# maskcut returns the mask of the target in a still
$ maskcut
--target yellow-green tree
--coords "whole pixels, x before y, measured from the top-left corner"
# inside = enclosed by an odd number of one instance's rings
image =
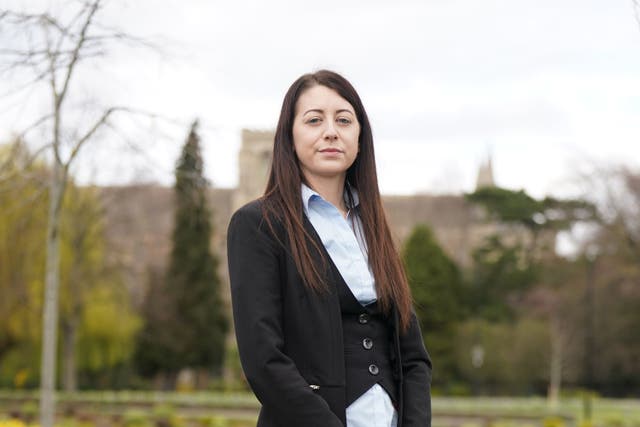
[[[42,349],[40,399],[40,422],[43,427],[53,427],[55,411],[55,389],[57,366],[57,350],[61,277],[62,222],[64,218],[64,200],[72,180],[71,171],[82,149],[96,140],[102,131],[113,125],[110,121],[119,113],[133,111],[118,105],[103,106],[93,98],[94,91],[78,90],[77,84],[87,78],[96,81],[100,78],[96,76],[100,69],[95,61],[106,56],[112,44],[124,42],[149,47],[148,43],[100,21],[100,13],[109,2],[105,0],[87,0],[82,2],[67,1],[54,5],[41,4],[36,8],[16,4],[16,9],[3,8],[0,15],[3,43],[7,48],[0,49],[0,62],[4,78],[12,89],[9,94],[25,103],[13,103],[34,116],[32,124],[20,130],[22,136],[37,129],[45,136],[37,153],[49,153],[50,173],[47,181],[48,199],[47,229],[44,242],[45,249],[44,294],[42,316]],[[41,101],[36,109],[23,108],[34,95]]]
[[[78,370],[99,371],[116,365],[129,359],[133,348],[132,338],[136,333],[139,323],[137,316],[133,314],[128,295],[119,276],[119,271],[107,262],[104,234],[103,211],[96,188],[90,187],[81,188],[71,185],[64,200],[65,215],[62,222],[60,320],[63,388],[68,391],[76,390]]]
[[[102,370],[128,360],[133,346],[132,339],[140,323],[130,307],[128,295],[115,269],[109,266],[107,260],[100,203],[95,189],[78,187],[71,181],[64,201],[65,213],[61,226],[61,297],[60,301],[63,349],[63,380],[66,389],[75,389],[78,370]],[[30,162],[31,157],[20,141],[12,145],[0,147],[0,162],[3,178],[0,184],[0,300],[0,383],[6,386],[34,386],[39,378],[39,349],[41,345],[41,317],[43,302],[44,285],[42,280],[45,262],[45,242],[48,195],[47,187],[42,185],[50,171],[45,164]]]
[[[37,374],[38,368],[37,345],[41,331],[42,279],[44,272],[44,252],[42,248],[46,226],[47,201],[46,190],[40,185],[41,181],[46,180],[47,170],[42,164],[29,164],[29,155],[23,143],[18,140],[10,145],[0,146],[0,163],[4,179],[0,182],[0,263],[0,382],[20,386]]]

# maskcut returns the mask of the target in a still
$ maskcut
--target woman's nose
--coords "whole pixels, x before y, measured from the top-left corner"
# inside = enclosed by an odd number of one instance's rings
[[[334,123],[328,122],[324,132],[324,138],[329,140],[333,140],[337,139],[337,132],[333,124]]]

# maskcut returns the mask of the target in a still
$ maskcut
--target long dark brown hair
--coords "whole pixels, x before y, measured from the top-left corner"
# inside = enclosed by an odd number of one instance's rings
[[[401,329],[406,332],[410,321],[411,311],[411,296],[403,266],[393,241],[383,208],[378,186],[371,127],[361,100],[353,86],[342,76],[332,71],[322,70],[299,77],[289,88],[284,98],[274,140],[273,156],[269,178],[262,205],[266,222],[272,230],[274,226],[270,218],[277,218],[284,226],[296,266],[307,286],[320,293],[329,289],[311,255],[311,249],[322,255],[321,250],[303,227],[303,206],[301,198],[301,184],[305,180],[295,152],[292,132],[298,98],[306,90],[317,85],[324,86],[335,91],[353,107],[360,125],[359,152],[354,162],[347,171],[346,182],[359,193],[359,213],[367,246],[369,263],[374,276],[378,300],[384,313],[389,313],[393,304],[397,307]]]

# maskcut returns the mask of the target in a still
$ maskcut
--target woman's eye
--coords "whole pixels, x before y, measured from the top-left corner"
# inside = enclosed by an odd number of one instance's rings
[[[316,124],[320,122],[322,120],[318,117],[314,117],[307,120],[308,125],[309,124]]]
[[[342,117],[337,119],[338,123],[343,124],[350,124],[351,122],[350,118]]]

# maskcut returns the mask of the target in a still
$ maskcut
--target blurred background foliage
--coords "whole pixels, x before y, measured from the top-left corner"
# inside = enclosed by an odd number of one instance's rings
[[[83,372],[88,376],[128,362],[131,358],[135,335],[141,324],[140,316],[132,309],[128,293],[120,279],[117,266],[109,264],[103,235],[101,207],[94,188],[77,186],[69,181],[69,190],[63,203],[67,212],[62,225],[60,322],[59,349],[62,354],[61,377],[65,388],[76,389],[74,372]],[[47,177],[50,172],[46,164],[32,163],[24,145],[17,141],[14,145],[3,146],[0,155],[4,173],[0,194],[0,330],[0,386],[21,388],[38,386],[39,380],[41,325],[45,248],[44,241],[47,213]]]
[[[493,234],[473,251],[471,267],[463,268],[450,259],[427,224],[418,224],[404,243],[402,253],[426,344],[434,360],[433,393],[447,395],[558,395],[562,389],[589,389],[608,396],[631,396],[640,391],[640,238],[640,173],[612,166],[582,180],[592,188],[581,200],[534,199],[522,191],[486,187],[466,196],[468,201],[481,207],[488,221],[518,225],[530,231],[526,240]],[[65,215],[62,228],[62,282],[60,306],[60,384],[65,390],[86,389],[246,389],[235,347],[223,343],[229,321],[219,285],[201,287],[173,286],[182,274],[204,271],[203,283],[220,283],[214,270],[179,273],[179,267],[190,265],[186,250],[174,251],[173,272],[150,272],[146,303],[135,305],[122,279],[122,266],[115,262],[105,237],[103,210],[96,188],[76,186],[71,180],[65,200]],[[48,164],[32,161],[23,143],[17,142],[0,147],[0,159],[3,165],[0,220],[0,387],[34,389],[38,384],[44,250]],[[202,222],[212,215],[203,205],[204,195],[193,195],[208,186],[198,172],[202,170],[200,160],[190,162],[196,174],[180,172],[190,154],[184,150],[176,172],[184,174],[181,185],[197,192],[181,199],[187,205],[176,212],[176,223],[186,224],[187,239],[174,228],[174,241],[193,242],[201,233],[200,251],[208,252],[213,227]],[[187,349],[185,326],[199,321],[184,317],[185,307],[200,301],[205,305],[198,312],[211,315],[198,317],[204,323],[197,337],[212,329],[207,347]],[[546,236],[587,224],[589,232],[583,232],[571,256],[558,256]],[[190,254],[214,267],[217,263],[217,253],[206,255]],[[616,199],[592,197],[615,184]],[[184,148],[198,140],[194,123]],[[196,228],[190,228],[190,215],[200,215]],[[194,183],[185,184],[184,176],[195,177]],[[199,297],[185,293],[191,288]]]

